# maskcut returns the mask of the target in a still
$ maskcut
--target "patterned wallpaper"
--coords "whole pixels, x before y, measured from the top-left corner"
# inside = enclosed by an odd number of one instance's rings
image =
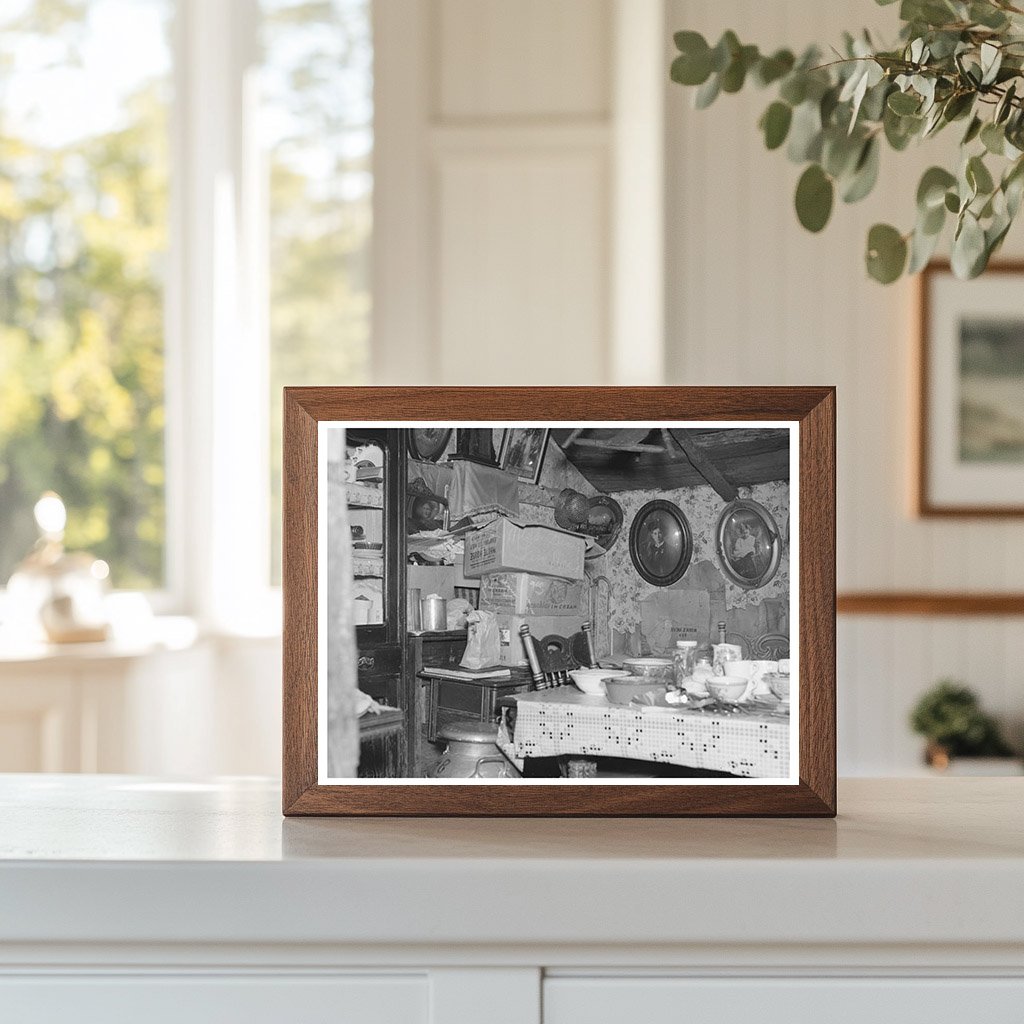
[[[631,632],[641,621],[640,603],[646,598],[660,591],[677,589],[694,590],[697,579],[706,580],[711,576],[715,591],[724,584],[725,610],[750,609],[771,598],[789,600],[789,547],[788,542],[789,482],[772,482],[739,489],[740,496],[760,503],[771,512],[785,540],[779,570],[764,587],[748,591],[733,584],[720,570],[716,544],[717,524],[725,503],[709,485],[668,491],[654,490],[619,492],[613,495],[623,508],[624,524],[618,540],[603,560],[605,566],[599,570],[610,578],[612,594],[610,624],[616,630]],[[682,579],[670,588],[655,588],[636,573],[629,552],[629,531],[636,514],[645,503],[659,498],[675,502],[687,517],[693,537],[693,554],[690,565]],[[699,563],[708,563],[715,568],[712,573]]]

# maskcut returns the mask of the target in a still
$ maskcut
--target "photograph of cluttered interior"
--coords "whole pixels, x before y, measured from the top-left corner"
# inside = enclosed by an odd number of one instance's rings
[[[797,725],[797,426],[787,423],[629,423],[596,425],[323,423],[320,432],[321,626],[325,656],[320,661],[320,783],[348,783],[336,741],[358,724],[358,779],[435,782],[567,782],[705,784],[796,782]]]

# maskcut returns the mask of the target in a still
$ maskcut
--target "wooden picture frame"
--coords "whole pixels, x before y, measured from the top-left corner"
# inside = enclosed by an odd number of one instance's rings
[[[1003,518],[1024,516],[1024,461],[1020,454],[1024,444],[1018,435],[1013,461],[989,460],[985,444],[997,443],[1001,398],[993,391],[993,407],[983,406],[986,377],[964,365],[964,346],[980,344],[981,338],[972,339],[967,331],[990,324],[1012,323],[1018,352],[1024,344],[1024,313],[1020,312],[1019,295],[1024,282],[1024,262],[1001,261],[991,263],[981,278],[961,282],[953,276],[949,263],[935,260],[919,274],[916,361],[917,403],[913,508],[921,518]],[[1014,391],[1024,394],[1024,374],[1002,383]],[[959,317],[959,327],[954,329],[953,317]],[[998,339],[987,340],[990,348]]]
[[[830,387],[472,388],[428,387],[323,388],[304,387],[284,389],[283,597],[284,611],[283,684],[283,813],[289,815],[404,816],[797,816],[830,817],[836,814],[835,631],[835,389]],[[794,540],[799,550],[792,587],[799,596],[797,638],[793,659],[799,665],[793,771],[783,784],[767,779],[729,779],[727,784],[574,782],[538,785],[484,783],[423,785],[421,780],[390,779],[386,784],[320,782],[318,661],[323,637],[319,635],[319,440],[321,424],[418,423],[449,420],[453,408],[469,421],[580,424],[776,424],[789,428],[797,468]]]
[[[639,575],[648,582],[659,587],[668,587],[680,579],[685,573],[691,561],[693,550],[692,533],[686,516],[678,506],[666,500],[656,499],[644,505],[637,513],[631,525],[629,541],[631,559]]]
[[[781,561],[782,539],[781,533],[769,510],[756,502],[738,498],[729,504],[723,511],[719,519],[716,542],[720,566],[728,578],[739,587],[749,590],[757,589],[769,583],[778,570]],[[737,564],[735,553],[735,540],[730,534],[730,528],[738,523],[742,524],[745,518],[754,525],[749,533],[751,539],[750,557],[761,555],[762,561],[753,565],[754,571],[750,574],[744,573]]]
[[[520,480],[534,484],[539,481],[543,468],[544,455],[550,430],[539,428],[526,428],[510,427],[503,432],[498,463],[502,469],[512,473]],[[527,455],[534,450],[538,453],[535,459],[522,460],[515,442],[520,439],[529,443],[529,447],[523,446],[522,453]]]

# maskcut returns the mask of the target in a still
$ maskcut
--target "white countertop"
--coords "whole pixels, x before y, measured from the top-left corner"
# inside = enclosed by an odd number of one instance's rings
[[[235,779],[188,783],[121,776],[0,776],[0,942],[322,942],[340,944],[553,944],[920,943],[1024,948],[1024,781],[1017,779],[846,780],[840,783],[838,820],[552,819],[283,819],[276,783]]]

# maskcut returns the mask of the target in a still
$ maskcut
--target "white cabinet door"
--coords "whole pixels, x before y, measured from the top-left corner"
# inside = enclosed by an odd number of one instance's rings
[[[793,1024],[800,1021],[828,1024],[953,1024],[974,1020],[990,1024],[1020,1024],[1024,1019],[1024,979],[898,979],[802,978],[784,979],[551,977],[544,982],[543,1024],[677,1024],[685,1020],[713,1024],[749,1021],[758,1024]]]
[[[66,1021],[86,1024],[295,1024],[428,1024],[428,984],[426,975],[300,976],[179,976],[109,976],[0,978],[0,1019],[21,1024],[59,1024]]]

